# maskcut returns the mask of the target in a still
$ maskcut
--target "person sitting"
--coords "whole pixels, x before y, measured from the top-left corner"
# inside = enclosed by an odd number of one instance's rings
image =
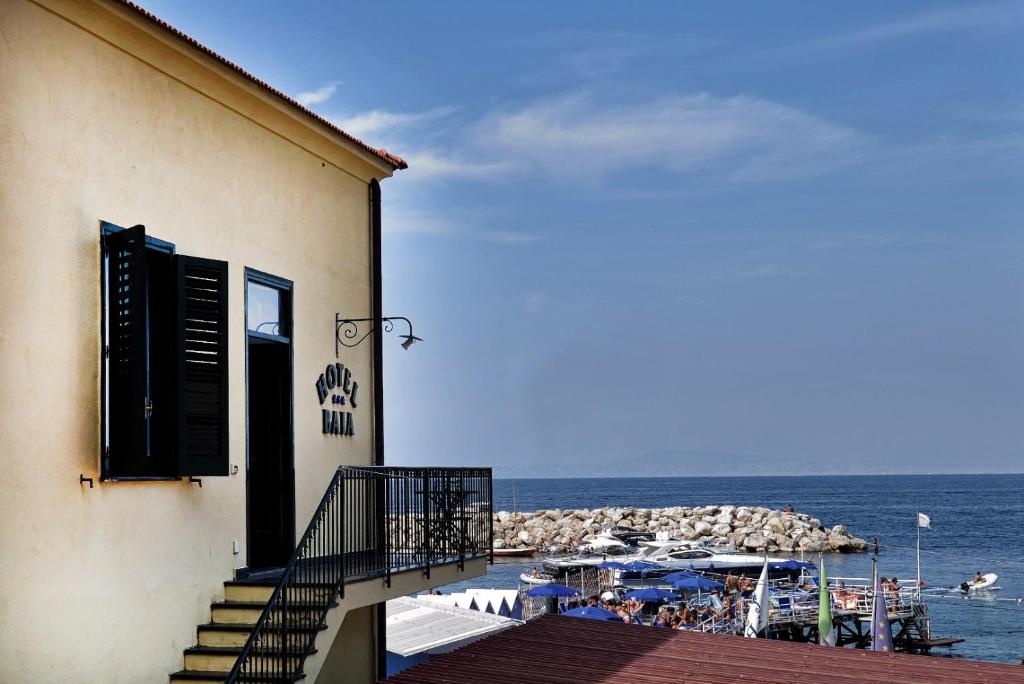
[[[733,601],[731,596],[726,596],[723,600],[721,608],[716,613],[716,617],[719,619],[731,619],[735,617]]]
[[[977,570],[975,575],[973,579],[973,583],[976,584],[984,582],[984,578],[980,571],[981,570]]]
[[[698,611],[697,616],[698,623],[702,623],[706,621],[712,617],[713,613],[709,604],[704,604],[699,607]]]
[[[533,567],[528,575],[533,578],[539,577],[539,573],[536,567]]]

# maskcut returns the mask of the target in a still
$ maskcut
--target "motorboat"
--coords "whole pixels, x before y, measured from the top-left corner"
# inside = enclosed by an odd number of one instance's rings
[[[550,575],[540,574],[534,575],[530,573],[522,573],[519,577],[522,583],[533,585],[539,585],[548,584],[554,581],[556,579]]]
[[[788,575],[793,571],[786,565],[791,559],[754,553],[742,553],[734,551],[720,551],[690,542],[663,541],[641,543],[641,549],[634,559],[655,563],[663,568],[659,570],[639,571],[617,570],[616,580],[620,583],[628,584],[638,581],[649,583],[656,583],[659,577],[682,570],[692,570],[711,574],[744,573],[755,575],[759,572],[767,559],[772,575]]]
[[[597,566],[606,561],[617,561],[624,563],[643,560],[661,567],[654,570],[612,570],[614,583],[625,585],[639,584],[656,584],[659,577],[682,570],[692,570],[711,574],[744,573],[755,575],[759,573],[766,559],[765,554],[741,553],[732,548],[710,547],[700,540],[677,540],[660,536],[657,540],[638,541],[636,546],[628,546],[608,531],[597,536],[582,548],[583,553],[572,556],[546,559],[544,566],[545,572],[557,577],[568,571]],[[768,556],[770,575],[777,578],[784,577],[791,579],[804,565],[784,557]]]
[[[983,574],[980,579],[962,583],[959,588],[962,592],[968,595],[989,590],[996,590],[995,584],[998,580],[998,575],[994,573]]]
[[[496,548],[492,550],[493,556],[497,558],[504,557],[516,558],[531,557],[537,552],[537,547],[523,547],[521,548]]]

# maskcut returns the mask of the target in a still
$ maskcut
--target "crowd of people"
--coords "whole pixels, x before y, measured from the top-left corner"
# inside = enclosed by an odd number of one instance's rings
[[[566,609],[587,605],[604,609],[616,614],[626,623],[634,623],[672,629],[696,629],[715,622],[732,620],[744,614],[753,595],[756,583],[744,574],[736,575],[729,573],[723,579],[723,588],[696,596],[691,595],[675,604],[644,603],[636,599],[624,599],[609,591],[599,596],[592,596],[584,600],[577,599],[569,603]],[[845,581],[839,581],[831,591],[834,608],[841,610],[862,610],[869,593],[866,587],[847,587]],[[896,576],[890,579],[882,577],[879,582],[889,604],[900,605],[900,584]],[[796,587],[807,600],[806,606],[802,603],[793,603],[794,608],[816,608],[818,587],[807,579]]]

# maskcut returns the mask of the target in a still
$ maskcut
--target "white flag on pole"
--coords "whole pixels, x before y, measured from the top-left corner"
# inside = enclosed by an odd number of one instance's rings
[[[768,586],[768,562],[767,555],[753,595],[749,601],[749,606],[744,635],[749,638],[757,638],[760,632],[768,626],[769,616],[768,596],[767,592]]]
[[[930,529],[930,518],[928,515],[918,512],[917,517],[918,523],[918,527],[922,528],[926,528]]]

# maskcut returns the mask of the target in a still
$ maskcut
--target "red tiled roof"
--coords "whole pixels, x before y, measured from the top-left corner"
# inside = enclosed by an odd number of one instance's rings
[[[590,683],[613,684],[731,684],[737,682],[753,684],[860,684],[867,681],[890,684],[1024,683],[1024,666],[898,653],[893,654],[798,643],[669,630],[559,616],[542,616],[520,627],[510,629],[404,671],[384,681],[394,684],[583,684]]]
[[[347,133],[337,126],[299,103],[285,94],[199,42],[193,38],[130,0],[111,0],[116,4],[124,7],[161,29],[224,65],[270,94],[359,147],[384,160],[396,170],[408,168],[406,161],[382,148],[375,148]]]

